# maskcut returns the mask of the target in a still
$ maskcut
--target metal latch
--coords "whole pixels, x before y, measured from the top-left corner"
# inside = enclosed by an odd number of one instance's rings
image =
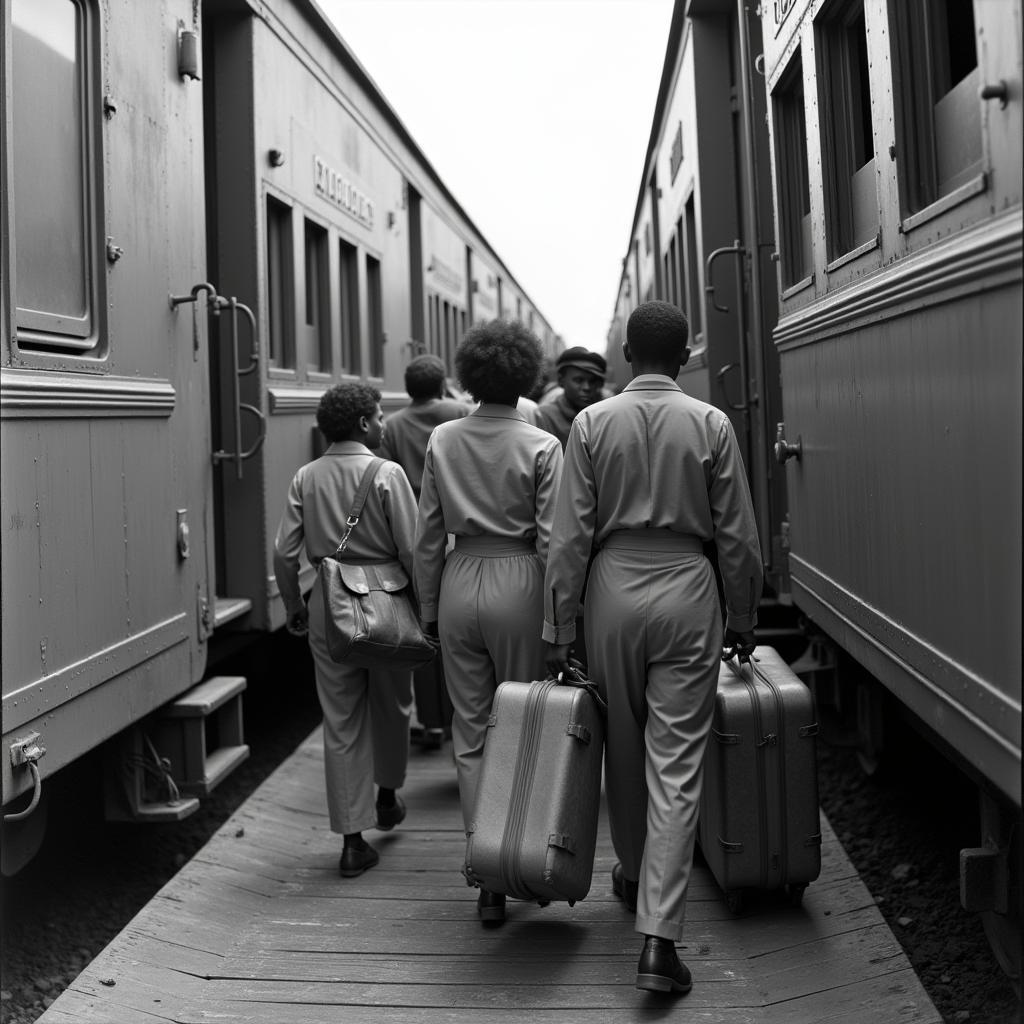
[[[28,817],[37,806],[41,796],[41,779],[36,763],[47,751],[39,742],[40,736],[36,731],[13,741],[9,749],[12,768],[28,766],[33,778],[33,794],[29,805],[22,811],[4,815],[2,819],[6,822],[18,821]]]

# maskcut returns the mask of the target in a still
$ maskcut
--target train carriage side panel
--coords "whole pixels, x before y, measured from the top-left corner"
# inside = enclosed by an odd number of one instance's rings
[[[38,768],[45,777],[199,681],[205,664],[210,490],[206,328],[190,302],[171,309],[168,295],[186,295],[203,274],[202,108],[199,94],[178,70],[178,25],[192,27],[193,5],[175,0],[141,6],[121,1],[37,4],[19,0],[12,8],[14,62],[5,67],[16,135],[7,244],[16,254],[11,281],[16,328],[3,353],[4,480],[3,642],[4,748],[19,735],[37,730],[47,751]],[[3,802],[27,786],[23,769],[13,778],[7,756],[3,757]],[[81,125],[81,133],[52,130],[68,116]]]
[[[468,324],[468,300],[470,284],[467,279],[466,244],[462,237],[430,201],[421,204],[424,275],[424,289],[427,305],[427,343],[429,351],[443,360],[448,376],[453,375],[455,350]]]
[[[795,246],[782,247],[782,317],[773,335],[780,357],[787,440],[802,442],[802,454],[787,463],[792,578],[796,602],[989,784],[1020,807],[1021,624],[1021,285],[1020,126],[1008,123],[994,103],[951,90],[934,104],[934,140],[941,161],[943,120],[952,108],[968,141],[977,126],[981,165],[967,164],[960,181],[935,174],[929,195],[920,196],[922,159],[902,104],[923,81],[900,47],[907,6],[866,4],[865,35],[870,75],[873,148],[882,165],[876,176],[880,256],[867,250],[835,254],[843,226],[834,206],[857,201],[856,190],[837,189],[831,124],[848,116],[819,80],[829,49],[830,18],[842,7],[795,3],[779,24],[772,9],[764,14],[780,236],[799,239],[798,215],[785,190],[788,69],[801,60],[806,123],[812,278],[787,292]],[[958,8],[977,15],[976,48],[961,36],[954,51],[967,76],[976,51],[985,81],[1020,82],[1020,36],[1019,3]]]
[[[471,277],[471,287],[473,295],[473,322],[477,324],[495,319],[498,315],[498,272],[483,256],[473,250],[470,257]]]

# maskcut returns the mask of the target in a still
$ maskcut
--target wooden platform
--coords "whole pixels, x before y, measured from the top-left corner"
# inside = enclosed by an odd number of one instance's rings
[[[506,925],[485,931],[476,919],[474,894],[459,874],[464,846],[451,751],[414,752],[404,793],[410,810],[405,824],[391,833],[367,833],[381,855],[380,865],[355,880],[338,877],[339,838],[329,833],[323,792],[322,751],[318,729],[39,1018],[41,1023],[265,1022],[269,1024],[471,1024],[527,1019],[532,1024],[594,1024],[679,1019],[691,1024],[942,1024],[935,1009],[825,820],[822,876],[808,889],[802,908],[789,908],[777,894],[761,894],[735,919],[728,911],[707,869],[699,865],[691,890],[686,931],[680,954],[694,974],[694,990],[682,999],[641,992],[633,987],[640,944],[630,916],[611,892],[610,870],[615,860],[603,822],[592,894],[573,908],[510,902]]]

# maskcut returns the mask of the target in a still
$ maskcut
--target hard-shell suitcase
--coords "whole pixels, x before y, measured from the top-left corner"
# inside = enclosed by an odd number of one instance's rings
[[[590,891],[599,811],[604,730],[603,704],[593,683],[586,680],[560,682],[551,679],[540,682],[503,682],[496,690],[479,776],[475,810],[467,838],[466,875],[472,884],[519,899],[542,902],[582,900]]]
[[[821,839],[817,783],[816,738],[818,727],[812,693],[771,647],[757,646],[749,662],[723,661],[720,672],[711,732],[705,757],[698,837],[704,857],[734,912],[741,909],[743,889],[785,889],[792,903],[799,904],[807,884],[819,876]]]

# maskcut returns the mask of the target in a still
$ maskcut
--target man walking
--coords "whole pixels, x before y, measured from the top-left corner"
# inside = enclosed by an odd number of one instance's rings
[[[688,323],[680,309],[662,301],[639,305],[629,319],[623,350],[634,376],[621,394],[578,412],[569,435],[546,570],[544,639],[548,642],[548,668],[554,673],[569,671],[569,648],[575,633],[574,620],[592,549],[597,549],[587,585],[585,616],[590,669],[608,702],[605,778],[613,845],[620,862],[612,872],[613,889],[636,914],[636,930],[645,936],[636,979],[637,988],[685,993],[691,989],[690,971],[679,961],[674,945],[682,936],[702,777],[701,766],[710,725],[722,646],[721,612],[713,569],[703,553],[704,542],[715,541],[726,599],[726,642],[749,654],[762,586],[762,562],[745,471],[731,423],[722,412],[685,394],[674,381],[688,356]]]
[[[536,425],[558,437],[564,451],[573,420],[580,411],[603,398],[602,390],[606,377],[606,360],[599,354],[578,346],[566,350],[560,354],[556,362],[557,380],[562,393],[556,398],[539,405]]]

